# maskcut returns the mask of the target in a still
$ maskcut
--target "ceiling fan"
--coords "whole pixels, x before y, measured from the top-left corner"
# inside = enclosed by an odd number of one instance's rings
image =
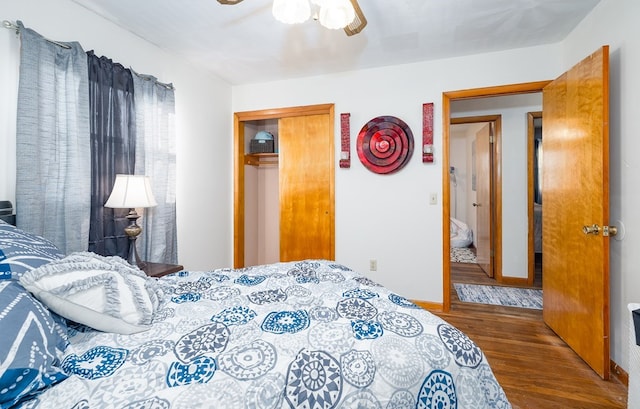
[[[350,23],[343,27],[343,29],[348,36],[352,36],[360,32],[364,29],[367,24],[367,20],[362,11],[359,5],[357,0],[349,0],[352,6],[355,13],[355,17]],[[236,5],[244,0],[217,0],[220,4],[227,5]],[[319,0],[312,0],[311,3],[317,4]],[[317,14],[314,15],[314,19],[318,19]]]

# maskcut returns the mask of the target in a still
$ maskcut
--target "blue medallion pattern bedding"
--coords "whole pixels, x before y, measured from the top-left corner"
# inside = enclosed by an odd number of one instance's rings
[[[150,327],[144,331],[128,334],[100,332],[84,325],[69,323],[69,345],[61,358],[60,367],[68,377],[25,404],[26,408],[239,408],[252,409],[285,408],[325,409],[334,408],[511,408],[504,393],[496,380],[481,350],[462,332],[401,296],[339,264],[321,259],[235,269],[223,269],[207,272],[180,272],[154,280],[163,294]]]

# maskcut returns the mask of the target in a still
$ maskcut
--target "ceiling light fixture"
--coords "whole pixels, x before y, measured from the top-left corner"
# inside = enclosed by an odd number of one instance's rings
[[[349,37],[362,31],[367,24],[367,20],[364,15],[359,5],[357,0],[273,0],[272,13],[277,20],[286,24],[299,24],[304,22],[313,16],[313,20],[318,20],[322,26],[331,29],[338,29],[342,28]],[[236,5],[244,0],[217,0],[220,4],[227,5]]]
[[[349,0],[322,0],[320,5],[319,16],[319,20],[320,24],[329,29],[341,29],[345,27],[353,21],[355,17],[355,10]],[[319,0],[311,0],[316,2]]]
[[[308,20],[311,15],[311,8],[308,0],[274,0],[272,8],[272,13],[276,20],[286,24],[298,24]]]
[[[354,8],[350,0],[274,0],[272,10],[273,15],[277,20],[286,24],[297,24],[305,22],[312,16],[312,11],[310,1],[318,10],[313,13],[314,17],[318,19],[321,25],[329,29],[341,29],[345,27],[355,19],[356,15]]]

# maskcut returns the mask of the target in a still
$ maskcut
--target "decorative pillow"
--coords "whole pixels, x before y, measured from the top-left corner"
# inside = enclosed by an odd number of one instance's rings
[[[151,324],[154,314],[158,308],[161,292],[159,284],[136,267],[132,266],[118,256],[105,257],[89,252],[77,252],[23,274],[19,282],[53,311],[68,319],[102,331],[123,334],[130,334],[147,330]]]
[[[1,220],[0,221],[0,279],[13,279],[18,280],[23,273],[31,270],[49,262],[64,257],[64,254],[52,243],[48,240],[44,238],[22,230]]]
[[[20,401],[32,398],[43,391],[43,389],[68,377],[59,367],[63,352],[68,344],[66,335],[56,323],[49,311],[14,280],[0,281],[0,327],[2,331],[2,340],[0,344],[0,408],[11,407]]]

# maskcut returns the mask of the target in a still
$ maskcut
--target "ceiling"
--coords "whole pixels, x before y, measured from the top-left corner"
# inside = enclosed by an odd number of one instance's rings
[[[171,53],[214,73],[233,85],[319,75],[359,69],[408,63],[554,43],[562,40],[601,0],[359,0],[360,6],[369,23],[361,33],[348,37],[343,30],[328,30],[312,19],[300,25],[286,25],[275,20],[271,14],[272,0],[247,0],[235,5],[222,5],[215,0],[71,0],[121,27]]]

